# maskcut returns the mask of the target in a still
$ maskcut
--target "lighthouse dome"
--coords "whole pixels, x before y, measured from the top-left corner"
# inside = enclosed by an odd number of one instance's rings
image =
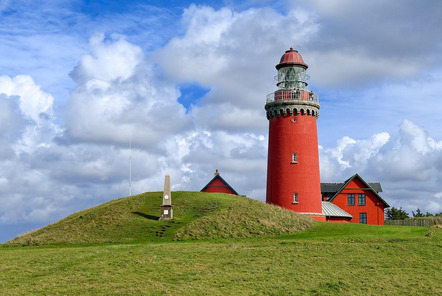
[[[290,48],[290,49],[286,51],[282,57],[281,56],[280,62],[277,66],[276,64],[276,69],[278,69],[289,66],[299,66],[307,70],[308,66],[308,65],[304,63],[302,56],[297,52],[299,51],[292,49],[294,48]]]

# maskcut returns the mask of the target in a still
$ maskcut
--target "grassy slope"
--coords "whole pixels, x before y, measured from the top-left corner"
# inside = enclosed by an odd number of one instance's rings
[[[23,235],[4,245],[92,244],[101,243],[168,242],[175,240],[192,239],[227,238],[232,237],[241,238],[262,235],[274,235],[291,233],[308,228],[313,224],[312,219],[294,213],[247,198],[225,194],[212,194],[197,192],[175,192],[171,195],[174,206],[174,221],[158,221],[162,196],[162,192],[153,192],[119,199],[79,212],[37,231]]]
[[[442,295],[441,268],[442,229],[436,228],[391,226],[386,227],[351,224],[315,223],[315,226],[304,232],[284,237],[251,238],[238,240],[142,244],[133,244],[12,248],[0,247],[0,295],[6,295],[227,295]]]

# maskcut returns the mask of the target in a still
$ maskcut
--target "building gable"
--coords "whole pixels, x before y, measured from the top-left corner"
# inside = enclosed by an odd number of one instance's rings
[[[201,192],[223,193],[238,195],[239,195],[220,175],[216,169],[215,175],[211,181],[202,189],[201,188]]]
[[[364,180],[357,174],[356,174],[352,176],[352,177],[345,181],[332,197],[330,199],[331,203],[343,190],[350,190],[354,189],[367,190],[371,191],[384,205],[384,208],[389,207],[388,203],[378,194],[378,192],[382,192],[382,187],[381,189],[380,183],[368,183]],[[327,183],[330,184],[341,184],[339,183]],[[379,190],[377,190],[373,189],[375,188]],[[322,186],[321,184],[321,188],[322,190]]]

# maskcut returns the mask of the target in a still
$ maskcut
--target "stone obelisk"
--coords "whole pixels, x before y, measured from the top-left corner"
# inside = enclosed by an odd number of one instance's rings
[[[170,175],[166,173],[165,178],[164,187],[162,203],[161,208],[161,216],[158,220],[169,220],[173,219],[173,206],[171,202],[171,194],[170,179]]]

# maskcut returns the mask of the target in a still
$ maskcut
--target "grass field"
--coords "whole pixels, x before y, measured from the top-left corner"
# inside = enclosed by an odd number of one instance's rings
[[[274,236],[254,235],[248,238],[227,238],[222,236],[209,240],[174,241],[172,234],[151,241],[135,239],[131,242],[93,242],[88,239],[85,244],[68,245],[58,243],[54,245],[17,247],[0,246],[0,295],[442,295],[442,229],[434,227],[379,226],[317,222],[313,226],[304,231]],[[202,216],[187,223],[178,224],[174,234],[185,227],[177,227],[186,224],[192,230],[198,220],[217,212],[210,225],[216,225],[219,218],[224,216],[229,207],[220,207],[201,213],[197,206],[193,211]],[[85,219],[84,215],[96,213],[87,211],[69,219]],[[46,230],[41,233],[50,238],[50,232]],[[260,229],[250,225],[251,229]],[[197,227],[209,222],[205,221]]]
[[[7,295],[402,295],[442,295],[441,250],[441,230],[414,227],[353,225],[318,223],[307,232],[290,236],[274,238],[186,242],[124,244],[108,244],[84,246],[30,247],[0,247],[1,264],[0,269],[0,295]],[[429,231],[434,233],[430,236],[424,236]]]

